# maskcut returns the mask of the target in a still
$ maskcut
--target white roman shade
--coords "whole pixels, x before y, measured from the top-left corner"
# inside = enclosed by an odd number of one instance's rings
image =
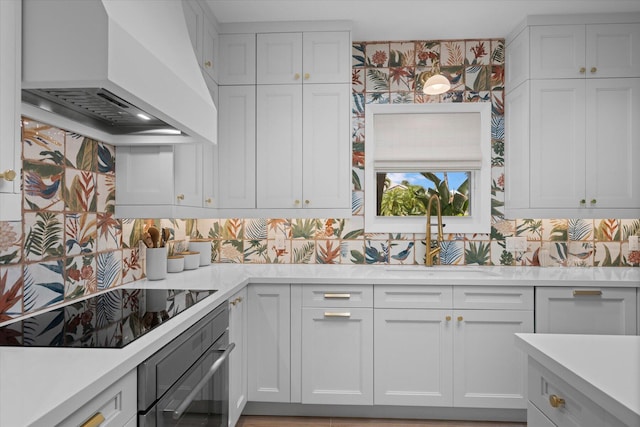
[[[373,157],[375,169],[385,171],[408,171],[459,170],[463,171],[478,170],[482,168],[481,131],[481,116],[480,112],[456,113],[443,113],[422,114],[406,113],[376,115],[374,123],[375,140]]]

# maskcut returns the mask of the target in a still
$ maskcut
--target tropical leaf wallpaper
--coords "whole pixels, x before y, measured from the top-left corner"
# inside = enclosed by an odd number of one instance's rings
[[[368,103],[490,102],[492,107],[492,228],[490,234],[446,234],[439,258],[444,265],[516,265],[539,266],[539,250],[546,250],[553,266],[640,266],[640,251],[629,252],[628,241],[629,235],[640,235],[640,219],[505,219],[503,214],[504,200],[504,39],[447,40],[355,42],[352,47],[352,217],[304,219],[290,218],[248,219],[238,218],[210,219],[115,219],[115,147],[56,127],[24,118],[22,123],[23,143],[23,220],[15,222],[0,222],[0,323],[95,292],[145,278],[138,243],[146,227],[153,225],[171,229],[172,250],[183,250],[190,237],[210,238],[212,242],[212,261],[217,263],[376,264],[418,264],[423,262],[426,248],[423,234],[364,234],[364,147],[365,110]],[[109,313],[135,301],[126,302],[104,300],[99,309],[88,307],[76,315],[79,330],[101,330],[92,339],[107,341],[117,339],[123,332],[117,328],[98,329],[98,325],[109,322]],[[422,84],[435,65],[452,83],[452,90],[438,97],[422,94]],[[528,239],[528,250],[522,253],[506,252],[505,237],[522,236]],[[48,324],[32,327],[38,337],[48,334]],[[60,316],[52,312],[50,323],[60,322]],[[284,248],[277,247],[276,241],[284,241]],[[55,340],[64,338],[53,336],[45,339]]]

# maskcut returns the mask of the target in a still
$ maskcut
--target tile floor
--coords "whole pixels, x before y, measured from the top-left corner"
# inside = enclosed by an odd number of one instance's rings
[[[444,421],[410,420],[374,419],[354,418],[331,418],[309,417],[280,417],[258,416],[242,416],[238,422],[237,427],[358,427],[362,426],[371,427],[526,427],[526,423],[481,422],[459,421]]]

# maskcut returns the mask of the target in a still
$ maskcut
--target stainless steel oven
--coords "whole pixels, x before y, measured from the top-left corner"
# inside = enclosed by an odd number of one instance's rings
[[[227,427],[228,421],[228,356],[236,345],[228,342],[228,305],[226,301],[138,367],[138,425],[143,427],[194,426],[204,426]]]

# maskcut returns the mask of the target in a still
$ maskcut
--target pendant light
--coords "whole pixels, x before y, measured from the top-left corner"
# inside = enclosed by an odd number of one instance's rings
[[[440,73],[439,61],[435,60],[432,68],[432,72],[430,77],[426,81],[423,85],[423,93],[430,95],[438,95],[446,92],[452,87],[448,79]]]

